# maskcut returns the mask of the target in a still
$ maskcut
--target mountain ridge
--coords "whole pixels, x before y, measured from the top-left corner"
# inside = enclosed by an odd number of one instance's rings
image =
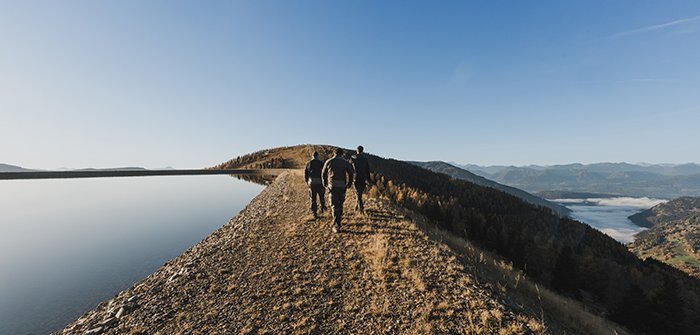
[[[626,197],[625,195],[615,194],[596,193],[582,192],[567,191],[557,190],[553,190],[549,191],[541,191],[534,194],[545,199],[575,199],[598,198],[609,198]]]
[[[531,169],[536,170],[559,169],[572,169],[596,171],[600,172],[629,171],[652,172],[667,175],[679,175],[700,174],[700,164],[691,162],[678,164],[655,163],[637,163],[617,162],[579,163],[572,163],[545,165],[540,165],[534,164],[518,166],[514,165],[488,165],[466,164],[461,164],[454,162],[449,162],[450,164],[470,170],[475,170],[490,174],[494,174],[506,169]]]
[[[448,163],[440,161],[431,161],[429,162],[410,162],[410,163],[433,171],[442,173],[483,186],[491,187],[518,197],[534,205],[546,207],[550,209],[559,216],[563,218],[568,216],[571,212],[568,208],[551,202],[522,190],[495,182]]]
[[[626,163],[605,163],[585,164],[576,163],[572,164],[545,166],[526,166],[522,167],[506,166],[483,167],[475,165],[460,166],[474,173],[500,183],[521,189],[536,194],[542,192],[557,190],[562,191],[615,194],[621,194],[637,197],[651,197],[668,199],[683,196],[695,196],[700,195],[700,165],[693,163],[677,165],[638,165]]]
[[[29,169],[14,165],[0,163],[0,172],[26,172],[37,171],[35,170]]]

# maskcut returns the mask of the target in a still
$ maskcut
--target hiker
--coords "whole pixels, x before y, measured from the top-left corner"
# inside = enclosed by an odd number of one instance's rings
[[[318,157],[318,152],[314,151],[312,155],[312,159],[306,163],[304,178],[309,187],[309,194],[311,198],[311,211],[315,220],[317,217],[317,196],[320,203],[320,210],[322,214],[326,210],[325,201],[325,192],[323,182],[321,178],[321,175],[324,164]]]
[[[343,152],[342,148],[336,148],[334,156],[325,162],[322,172],[322,179],[324,187],[328,188],[333,215],[333,219],[334,223],[333,232],[339,232],[341,227],[341,220],[346,190],[353,183],[354,173],[352,166],[348,161],[342,158]]]
[[[364,214],[364,207],[362,197],[365,187],[366,183],[370,183],[370,169],[368,161],[366,155],[363,154],[364,149],[362,145],[359,145],[357,148],[356,155],[351,156],[351,163],[355,171],[354,184],[357,195],[357,200],[356,209],[362,214]]]

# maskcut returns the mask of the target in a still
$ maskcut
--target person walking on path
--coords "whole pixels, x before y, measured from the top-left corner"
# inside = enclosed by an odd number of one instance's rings
[[[341,221],[346,190],[349,186],[353,184],[354,173],[352,165],[342,157],[344,151],[340,148],[336,148],[334,156],[325,162],[322,171],[322,179],[324,187],[328,188],[332,210],[333,210],[334,232],[339,232],[341,227]]]
[[[311,210],[315,220],[317,217],[317,197],[320,204],[320,210],[323,214],[326,208],[325,201],[325,191],[321,175],[324,164],[318,157],[318,154],[315,150],[312,155],[312,159],[306,163],[304,178],[309,187],[309,193],[311,200]]]
[[[356,208],[360,213],[364,214],[364,208],[362,196],[365,189],[366,183],[370,182],[370,167],[366,155],[363,153],[364,149],[362,145],[359,145],[357,148],[356,155],[351,157],[351,163],[354,169],[355,173],[354,184],[357,195],[357,201]]]

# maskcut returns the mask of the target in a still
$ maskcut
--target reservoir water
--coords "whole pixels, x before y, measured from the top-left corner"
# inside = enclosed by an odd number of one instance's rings
[[[172,176],[156,177],[38,180],[0,180],[0,335],[46,334],[61,328],[101,302],[108,299],[151,273],[168,260],[177,256],[221,226],[238,213],[264,187],[227,176]]]
[[[572,210],[571,217],[579,221],[584,222],[623,243],[633,242],[634,235],[646,229],[636,225],[628,219],[628,216],[650,208],[667,200],[648,198],[616,197],[614,198],[561,199],[553,199],[552,201],[565,206]]]

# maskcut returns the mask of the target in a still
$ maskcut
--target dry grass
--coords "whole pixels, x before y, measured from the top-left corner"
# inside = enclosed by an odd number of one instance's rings
[[[448,232],[439,229],[432,225],[426,224],[426,220],[414,214],[414,217],[418,217],[417,224],[431,237],[445,243],[458,252],[464,261],[476,265],[475,268],[482,279],[488,282],[494,283],[501,293],[506,293],[508,297],[517,299],[518,303],[528,306],[538,306],[532,312],[540,315],[539,319],[522,320],[530,330],[537,334],[543,334],[548,333],[545,321],[547,316],[562,322],[571,328],[590,334],[629,334],[624,328],[610,321],[596,315],[586,310],[583,305],[578,302],[541,287],[527,278],[520,270],[514,269],[512,265],[499,257],[475,247],[471,243]],[[498,319],[495,315],[471,315],[467,313],[471,326],[466,330],[466,334],[480,334],[496,325],[491,319]],[[499,326],[500,332],[505,333],[513,333]]]
[[[493,334],[495,330],[500,334],[524,334],[525,332],[523,325],[527,323],[520,318],[518,318],[517,322],[503,323],[503,313],[499,310],[485,310],[478,313],[474,313],[470,311],[465,312],[465,316],[469,321],[470,325],[465,331],[466,334]],[[547,329],[543,328],[541,329],[544,331]],[[529,328],[533,331],[532,327]]]
[[[404,275],[411,280],[413,284],[413,288],[418,291],[422,292],[426,291],[427,287],[421,275],[415,268],[415,262],[404,256],[400,263],[401,268],[404,269]]]
[[[369,264],[376,279],[381,280],[385,279],[388,251],[388,240],[384,234],[377,234],[372,236],[371,240],[367,246],[362,251]]]

